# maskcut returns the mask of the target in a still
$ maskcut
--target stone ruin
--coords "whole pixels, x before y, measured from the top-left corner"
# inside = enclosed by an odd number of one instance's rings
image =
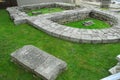
[[[26,45],[28,46],[24,46],[24,47],[19,49],[11,54],[12,60],[14,62],[22,66],[26,69],[32,72],[36,75],[40,77],[45,80],[55,80],[57,77],[59,73],[63,72],[66,68],[67,64],[63,61],[43,51],[39,49],[38,48],[31,45]]]
[[[34,10],[46,8],[61,8],[65,10],[70,10],[78,8],[78,5],[76,8],[76,5],[67,3],[55,2],[50,2],[48,3],[42,3],[38,4],[26,5],[18,7],[11,7],[7,8],[8,13],[9,12],[11,19],[13,19],[15,24],[18,25],[16,24],[26,23],[28,18],[30,18],[30,16],[26,13],[33,10]],[[34,14],[38,15],[36,14],[40,15],[42,14],[38,14],[41,12],[33,12],[33,14]],[[80,5],[79,8],[82,8]]]
[[[44,32],[55,37],[63,39],[74,42],[81,43],[111,43],[120,42],[120,15],[114,13],[106,12],[108,11],[103,11],[97,8],[84,8],[86,7],[80,8],[75,9],[75,5],[66,4],[62,3],[55,3],[56,4],[56,5],[60,5],[65,8],[74,9],[72,10],[67,10],[60,12],[46,14],[34,16],[29,16],[24,12],[22,12],[22,10],[31,9],[36,9],[40,7],[45,7],[47,4],[47,7],[51,6],[51,4],[53,5],[54,3],[47,3],[45,4],[41,3],[43,4],[32,5],[28,6],[16,7],[7,8],[8,12],[10,13],[11,19],[13,19],[15,24],[27,23],[38,29],[43,31]],[[107,22],[111,26],[110,28],[98,29],[86,29],[74,28],[63,25],[64,24],[69,22],[73,22],[86,19],[88,18],[93,18]]]
[[[111,0],[101,0],[101,8],[109,8],[110,4],[111,4]]]

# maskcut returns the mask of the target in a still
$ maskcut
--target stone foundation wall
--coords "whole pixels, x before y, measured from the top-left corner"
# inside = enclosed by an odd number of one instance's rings
[[[90,11],[82,11],[80,12],[73,12],[60,15],[55,16],[51,18],[51,20],[60,24],[69,23],[67,22],[72,22],[80,20],[83,20],[90,17],[89,16]]]
[[[116,24],[117,24],[117,19],[115,17],[105,13],[95,10],[89,11],[88,9],[88,11],[74,12],[64,14],[55,16],[51,18],[51,20],[60,24],[64,24],[65,23],[77,21],[86,19],[87,18],[93,18],[98,19],[104,21],[108,23],[112,26]]]
[[[67,3],[71,3],[71,0],[17,0],[18,6],[28,5],[29,3],[29,5],[34,4],[42,3],[53,2],[60,2]]]
[[[61,8],[67,10],[76,8],[75,7],[75,5],[68,4],[64,3],[42,3],[40,4],[35,4],[23,6],[20,7],[19,10],[24,11],[34,10],[44,8]]]
[[[113,16],[112,16],[109,14],[104,13],[96,10],[97,11],[93,10],[90,14],[90,17],[98,19],[104,21],[108,23],[112,26],[116,24],[117,24],[117,19]]]
[[[25,12],[29,10],[41,9],[39,8],[53,7],[60,7],[68,10],[69,9],[75,9],[76,7],[76,6],[72,4],[65,3],[53,2],[55,3],[52,2],[50,3],[43,3],[37,4],[27,5],[19,7],[10,7],[6,9],[9,13],[12,20],[14,20],[14,22],[17,26],[17,24],[26,23],[26,21],[29,17],[30,18],[30,16],[27,16],[29,15]]]

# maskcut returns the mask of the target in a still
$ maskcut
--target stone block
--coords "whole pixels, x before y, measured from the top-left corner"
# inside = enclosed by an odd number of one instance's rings
[[[39,49],[38,48],[31,45],[26,45],[28,46],[25,46],[16,51],[11,54],[12,60],[12,61],[21,65],[28,70],[29,70],[40,77],[45,80],[55,80],[57,78],[58,74],[65,70],[67,65],[65,62],[45,52]]]

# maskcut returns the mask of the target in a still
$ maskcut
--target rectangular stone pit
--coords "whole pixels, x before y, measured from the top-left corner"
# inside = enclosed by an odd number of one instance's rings
[[[67,64],[63,61],[43,51],[31,45],[26,45],[28,46],[25,46],[16,51],[11,54],[12,60],[12,61],[21,65],[26,69],[32,72],[38,76],[45,80],[55,80],[57,77],[59,73],[63,72],[66,68]]]
[[[32,16],[29,16],[27,13],[27,12],[33,10],[41,9],[46,8],[62,8],[64,10],[69,10],[78,8],[78,6],[77,7],[73,4],[65,3],[56,2],[53,2],[49,3],[42,3],[38,4],[26,5],[18,7],[11,7],[7,8],[8,13],[9,12],[11,19],[13,19],[15,24],[18,25],[16,24],[26,23],[26,20]],[[80,6],[79,6],[80,9],[82,7]],[[43,14],[39,14],[37,15],[41,15]]]
[[[63,25],[70,22],[73,22],[86,19],[88,18],[92,18],[97,19],[103,21],[104,21],[112,26],[117,24],[118,23],[116,18],[114,16],[102,11],[95,9],[94,10],[84,9],[83,10],[77,9],[79,10],[70,11],[72,12],[67,12],[63,14],[59,14],[50,18],[50,20],[54,21],[55,22]]]

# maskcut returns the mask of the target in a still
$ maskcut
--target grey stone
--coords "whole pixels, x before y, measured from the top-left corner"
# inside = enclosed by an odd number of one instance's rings
[[[111,75],[105,78],[101,79],[102,80],[120,80],[120,73],[116,73],[118,74]]]
[[[110,69],[109,68],[109,72],[112,74],[115,74],[120,72],[120,63],[118,63],[118,64]]]
[[[73,9],[77,8],[76,7],[75,5],[67,3],[53,2],[49,3],[42,3],[38,4],[26,5],[18,7],[10,7],[6,9],[10,14],[11,18],[12,19],[16,21],[16,23],[14,24],[21,24],[23,23],[21,22],[26,23],[26,21],[25,21],[27,18],[28,17],[29,18],[28,14],[27,16],[27,12],[29,12],[29,11],[38,9],[43,8],[48,8],[59,7],[65,9],[70,9],[68,10]],[[35,15],[42,14],[42,13],[38,11],[39,12],[32,12],[33,16]],[[16,18],[19,17],[19,18],[23,17],[24,17],[24,20],[23,19],[23,18],[20,20],[18,20],[17,22]],[[23,21],[22,21],[21,20],[23,20]]]
[[[83,25],[86,26],[90,26],[94,24],[95,23],[91,20],[83,22]]]
[[[16,51],[11,54],[12,60],[13,61],[16,63],[20,64],[21,65],[28,70],[29,70],[42,78],[42,79],[47,80],[55,80],[57,78],[58,74],[65,70],[67,65],[65,62],[45,52],[39,49],[38,48],[31,45],[26,45],[28,46],[25,46]]]
[[[101,0],[101,8],[109,8],[111,1],[112,0]]]
[[[40,3],[42,4],[27,5],[20,7],[21,8],[17,7],[7,8],[8,12],[9,12],[11,17],[14,21],[15,24],[27,23],[32,25],[36,28],[45,32],[46,33],[55,37],[67,40],[74,42],[85,43],[113,43],[120,42],[120,15],[114,14],[116,13],[111,13],[106,11],[102,11],[95,8],[90,9],[86,8],[82,8],[76,9],[75,8],[75,5],[69,5],[65,3],[66,4],[60,3]],[[100,29],[82,29],[76,28],[78,29],[76,32],[75,28],[72,28],[68,26],[64,26],[63,24],[70,22],[72,22],[86,19],[87,18],[93,18],[101,20],[106,22],[112,26],[110,28]],[[48,7],[50,8],[55,7],[59,7],[64,9],[68,8],[69,9],[74,9],[74,10],[68,10],[60,12],[54,13],[45,14],[36,16],[29,17],[25,12],[21,12],[26,8],[33,10],[36,9],[45,8]],[[92,21],[88,21],[83,23],[85,24],[84,25],[89,27],[89,25],[93,25],[95,23]],[[89,36],[86,36],[87,35]]]
[[[120,56],[119,54],[116,58],[120,63]]]

